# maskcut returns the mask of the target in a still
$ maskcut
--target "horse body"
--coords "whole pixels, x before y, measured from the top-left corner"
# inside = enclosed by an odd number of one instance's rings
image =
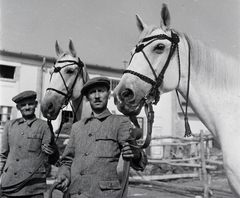
[[[214,49],[202,42],[194,40],[185,34],[174,31],[179,37],[179,42],[175,51],[169,59],[162,83],[157,87],[160,94],[162,94],[177,89],[184,98],[189,101],[189,104],[200,119],[218,141],[222,149],[224,166],[230,185],[238,197],[240,197],[240,171],[239,167],[240,161],[240,154],[237,152],[240,148],[240,94],[240,66],[238,62]],[[138,44],[134,50],[130,63],[120,82],[114,91],[115,103],[121,112],[129,115],[137,113],[142,106],[142,101],[149,102],[156,100],[156,96],[149,95],[149,92],[153,86],[148,78],[156,81],[167,61],[174,41],[168,38],[172,36],[173,30],[170,29],[170,15],[166,5],[164,5],[161,14],[162,19],[160,28],[148,27],[137,15],[137,25],[141,33],[140,39]],[[161,36],[166,35],[166,37]]]
[[[65,54],[59,46],[57,42],[56,43],[55,48],[58,58],[55,65],[53,67],[50,72],[51,76],[49,86],[43,99],[41,105],[41,110],[43,114],[47,119],[54,120],[56,119],[61,109],[68,104],[69,101],[72,101],[72,105],[73,111],[76,117],[76,120],[80,120],[83,117],[90,114],[91,110],[90,106],[85,97],[81,97],[81,90],[85,83],[89,78],[85,65],[81,61],[78,57],[73,45],[72,41],[70,39],[69,46],[69,52]],[[84,112],[82,110],[84,106]]]

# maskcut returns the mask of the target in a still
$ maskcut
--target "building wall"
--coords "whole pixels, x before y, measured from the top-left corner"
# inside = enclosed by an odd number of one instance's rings
[[[22,115],[16,110],[15,105],[12,101],[12,97],[21,92],[30,89],[36,91],[38,95],[38,100],[40,104],[48,85],[50,77],[49,72],[56,58],[51,57],[47,57],[43,68],[42,66],[44,57],[28,54],[27,55],[14,53],[11,52],[7,53],[0,51],[0,65],[11,65],[16,67],[14,80],[7,80],[0,77],[0,92],[1,96],[0,101],[0,106],[10,106],[14,108],[11,115],[11,119],[16,118]],[[153,106],[155,114],[155,119],[154,119],[152,135],[153,137],[164,136],[183,136],[185,131],[184,126],[183,115],[181,112],[176,96],[175,92],[171,92],[161,96],[160,100],[157,106]],[[105,66],[98,66],[86,65],[91,78],[97,76],[106,76],[113,79],[120,79],[122,74],[122,70],[104,67]],[[190,114],[189,119],[190,124],[194,133],[198,133],[202,130],[207,131],[205,127],[198,119],[191,109],[189,109]],[[142,124],[144,131],[144,137],[146,136],[147,130],[147,120],[144,108],[138,116]],[[154,150],[148,150],[148,154],[161,157],[162,153],[161,147],[154,147]],[[121,114],[117,109],[117,108],[114,104],[113,96],[109,101],[109,108],[112,113]],[[61,119],[61,115],[56,120],[52,122],[55,130],[58,129]],[[36,111],[36,116],[44,119],[40,111],[39,105]],[[72,110],[69,105],[66,110]],[[152,145],[160,142],[153,141]]]

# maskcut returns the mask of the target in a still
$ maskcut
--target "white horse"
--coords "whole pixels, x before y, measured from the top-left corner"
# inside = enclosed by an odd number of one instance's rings
[[[63,52],[57,41],[55,45],[55,50],[58,57],[56,62],[51,69],[50,73],[51,75],[49,85],[46,92],[41,104],[41,110],[44,117],[50,120],[55,120],[57,117],[61,109],[71,102],[73,112],[76,116],[75,121],[77,121],[87,116],[89,116],[92,111],[90,105],[85,96],[84,97],[81,95],[81,91],[84,85],[90,78],[86,68],[84,64],[77,56],[72,40],[70,40],[69,45],[69,52]],[[117,171],[120,181],[123,182],[126,164],[125,164],[121,154],[117,168]],[[126,183],[122,183],[123,188]]]
[[[71,102],[72,110],[76,117],[75,119],[79,120],[83,117],[90,115],[91,110],[90,106],[85,97],[82,97],[81,90],[83,86],[90,78],[87,72],[86,67],[82,61],[77,57],[77,54],[73,44],[72,40],[70,40],[69,45],[69,52],[63,52],[56,40],[55,50],[58,57],[56,62],[51,69],[50,73],[51,77],[50,79],[49,86],[41,103],[41,110],[44,117],[50,120],[55,120],[59,114],[60,110],[70,102]],[[82,110],[84,106],[84,111]]]
[[[235,60],[202,42],[194,40],[188,36],[175,30],[170,29],[170,14],[167,7],[164,3],[161,12],[161,19],[160,28],[154,27],[148,27],[138,15],[137,18],[137,26],[141,33],[139,41],[137,45],[132,52],[132,56],[129,65],[117,87],[114,89],[115,103],[121,112],[129,115],[138,113],[142,107],[144,102],[157,102],[161,94],[171,91],[175,89],[184,97],[199,118],[219,142],[222,150],[225,171],[231,187],[237,196],[240,197],[240,155],[238,151],[240,148],[240,64]]]

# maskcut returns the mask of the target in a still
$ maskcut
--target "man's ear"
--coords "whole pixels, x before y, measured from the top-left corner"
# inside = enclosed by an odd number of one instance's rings
[[[38,101],[35,101],[35,105],[37,108],[38,104]]]
[[[19,105],[17,103],[16,106],[17,110],[20,110]]]
[[[85,95],[87,101],[89,102],[88,94]]]

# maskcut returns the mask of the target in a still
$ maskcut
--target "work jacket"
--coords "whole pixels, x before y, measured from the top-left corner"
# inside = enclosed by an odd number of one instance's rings
[[[54,134],[50,131],[46,121],[44,121],[35,117],[34,119],[30,120],[25,120],[22,118],[11,120],[6,123],[2,136],[2,140],[0,156],[0,170],[2,173],[2,179],[1,184],[3,189],[7,187],[13,192],[5,195],[12,196],[21,196],[38,194],[42,193],[46,191],[46,172],[44,163],[49,159],[53,164],[57,161],[59,156],[59,152],[55,152],[53,156],[48,156],[42,151],[41,146],[43,144],[54,144]],[[26,183],[19,191],[15,192],[17,187],[19,183],[26,180],[31,174],[32,176]],[[39,168],[36,170],[37,166]],[[36,172],[33,174],[34,170]]]
[[[69,192],[72,197],[80,197],[78,198],[89,197],[95,198],[102,197],[107,198],[119,196],[121,189],[120,177],[118,179],[117,167],[121,152],[121,149],[125,142],[133,142],[133,139],[130,135],[129,129],[132,128],[132,124],[127,117],[119,115],[112,115],[107,108],[102,114],[97,117],[90,116],[74,124],[72,127],[70,138],[62,157],[60,161],[62,165],[59,170],[57,176],[58,177],[62,174],[72,181],[69,187]],[[143,170],[148,160],[142,151],[142,159],[135,163],[132,160],[131,165],[135,170]]]

